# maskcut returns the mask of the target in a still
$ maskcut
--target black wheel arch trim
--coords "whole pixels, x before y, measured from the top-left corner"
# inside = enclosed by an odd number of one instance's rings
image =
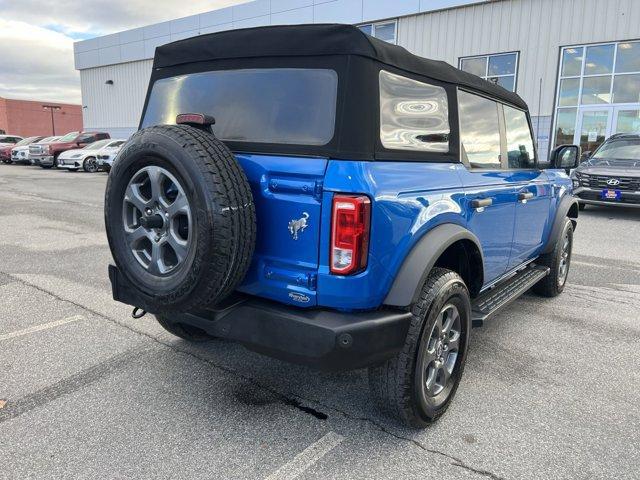
[[[578,198],[571,194],[567,194],[561,199],[558,207],[556,213],[552,228],[547,241],[546,245],[541,254],[545,254],[551,252],[555,246],[555,241],[561,233],[564,225],[564,219],[568,217],[572,220],[574,228],[576,228],[579,209],[579,205]]]
[[[461,240],[469,240],[475,244],[480,254],[483,267],[484,261],[480,241],[471,231],[455,223],[444,223],[435,227],[425,234],[413,247],[403,262],[383,303],[390,306],[407,307],[416,302],[422,285],[430,272],[440,257],[451,245]]]

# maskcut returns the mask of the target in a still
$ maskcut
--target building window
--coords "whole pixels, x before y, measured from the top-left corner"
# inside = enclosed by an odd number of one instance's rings
[[[379,39],[393,44],[397,44],[397,20],[366,24],[359,26],[360,30],[367,34]]]
[[[519,56],[517,52],[506,53],[467,57],[463,57],[459,59],[459,68],[464,71],[481,77],[486,80],[490,81],[497,84],[510,91],[515,91],[517,83],[517,76]]]
[[[640,122],[636,114],[640,106],[640,40],[563,47],[561,51],[556,96],[553,137],[553,145],[576,143],[581,145],[584,151],[593,151],[605,139],[614,134],[640,127]]]

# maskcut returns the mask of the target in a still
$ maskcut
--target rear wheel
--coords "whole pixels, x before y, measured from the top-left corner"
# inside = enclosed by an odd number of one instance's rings
[[[215,338],[209,335],[204,331],[192,326],[173,321],[169,316],[163,315],[156,315],[155,317],[160,325],[166,330],[176,336],[188,341],[195,342],[203,342]]]
[[[442,268],[434,268],[427,278],[418,301],[412,309],[413,315],[403,350],[398,356],[380,365],[369,369],[370,389],[381,408],[401,420],[409,427],[422,428],[435,421],[445,413],[455,394],[463,372],[467,352],[471,310],[469,294],[466,286],[458,273]]]

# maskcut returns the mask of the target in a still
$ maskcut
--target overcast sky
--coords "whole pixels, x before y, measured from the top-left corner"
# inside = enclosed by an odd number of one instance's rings
[[[244,0],[0,0],[0,96],[10,98],[57,101],[77,103],[81,102],[79,73],[74,69],[72,42],[162,21],[173,19],[245,2]]]

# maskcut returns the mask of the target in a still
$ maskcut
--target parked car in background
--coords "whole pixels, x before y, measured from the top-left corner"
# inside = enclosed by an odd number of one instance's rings
[[[640,134],[616,134],[607,139],[594,153],[589,155],[572,173],[574,192],[580,203],[580,209],[584,209],[586,205],[629,206],[640,207]]]
[[[113,144],[106,147],[97,155],[98,164],[101,169],[108,172],[110,171],[115,160],[119,152],[126,141],[127,140],[119,140]]]
[[[81,168],[90,173],[96,172],[100,167],[98,158],[101,156],[108,156],[113,151],[119,149],[121,145],[125,143],[125,140],[119,139],[107,139],[94,142],[79,149],[72,149],[61,153],[58,157],[57,168],[63,168],[72,171],[76,171]]]
[[[97,141],[110,138],[109,134],[104,132],[88,132],[71,132],[63,136],[54,142],[32,148],[30,148],[30,158],[33,159],[35,164],[45,168],[56,168],[58,158],[61,153],[71,149],[76,149]]]
[[[25,138],[14,144],[10,144],[0,147],[0,160],[5,163],[12,163],[12,149],[28,145],[43,138],[42,136],[34,136],[32,137]]]
[[[14,135],[6,135],[2,134],[4,135],[0,135],[0,147],[11,146],[15,146],[19,141],[23,140],[23,137]]]
[[[41,139],[43,140],[38,141],[26,146],[28,161],[29,164],[34,165],[35,161],[30,152],[34,149],[39,150],[43,146],[50,143],[57,141],[57,140],[62,137],[58,136],[51,136]]]

